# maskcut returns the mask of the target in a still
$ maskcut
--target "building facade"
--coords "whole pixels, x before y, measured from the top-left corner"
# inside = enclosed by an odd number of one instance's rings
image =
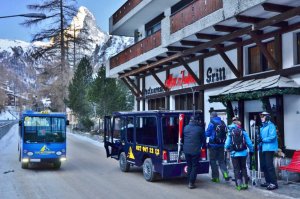
[[[135,44],[111,58],[107,64],[106,72],[108,77],[116,77],[122,79],[135,96],[135,109],[139,111],[156,109],[179,110],[203,110],[206,124],[210,119],[210,111],[215,110],[226,121],[230,123],[232,116],[239,116],[246,130],[250,131],[253,121],[259,124],[258,113],[264,111],[270,112],[278,130],[280,146],[289,157],[294,150],[300,150],[300,139],[298,135],[297,125],[300,121],[300,2],[293,0],[177,0],[128,0],[110,19],[110,34],[129,36],[135,37]]]

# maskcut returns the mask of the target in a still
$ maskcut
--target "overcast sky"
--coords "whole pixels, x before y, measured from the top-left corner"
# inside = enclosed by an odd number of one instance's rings
[[[126,0],[77,0],[79,6],[84,6],[88,8],[94,15],[97,21],[98,26],[104,31],[108,32],[108,28],[109,18],[112,14],[126,2]],[[0,19],[0,39],[6,39],[17,40],[30,41],[32,38],[32,34],[36,32],[35,29],[37,28],[28,28],[20,25],[20,23],[24,21],[24,18],[20,17],[16,17],[12,18],[8,18]],[[38,2],[42,2],[38,0],[2,0],[0,8],[0,16],[6,16],[18,14],[30,13],[31,11],[27,9],[26,5]]]

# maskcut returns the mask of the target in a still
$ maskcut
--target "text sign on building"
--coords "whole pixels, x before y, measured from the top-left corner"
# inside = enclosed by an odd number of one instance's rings
[[[171,89],[175,87],[180,86],[192,84],[195,84],[196,82],[192,76],[188,73],[186,77],[185,75],[185,71],[184,70],[179,73],[182,74],[178,77],[173,77],[173,74],[170,74],[165,82],[165,86],[169,89]]]
[[[206,82],[208,83],[212,83],[220,81],[226,80],[225,67],[218,68],[213,71],[213,70],[210,66],[207,70],[206,74],[207,74]]]

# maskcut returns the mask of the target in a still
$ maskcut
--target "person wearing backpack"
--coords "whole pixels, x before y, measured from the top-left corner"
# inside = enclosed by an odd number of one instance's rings
[[[219,170],[218,166],[219,165],[225,181],[229,181],[230,177],[229,178],[227,167],[224,160],[224,144],[226,139],[227,133],[227,128],[225,124],[217,114],[217,112],[213,111],[210,116],[211,118],[210,122],[205,133],[208,144],[209,152],[210,164],[212,172],[212,182],[220,182],[219,175]]]
[[[237,191],[238,190],[247,189],[248,187],[248,177],[246,165],[247,155],[248,155],[247,146],[249,149],[250,153],[253,153],[254,149],[253,145],[249,137],[248,133],[244,130],[243,130],[241,126],[241,122],[236,118],[233,118],[233,122],[232,124],[228,126],[229,131],[225,142],[225,149],[230,151],[230,153],[234,170],[235,182]]]

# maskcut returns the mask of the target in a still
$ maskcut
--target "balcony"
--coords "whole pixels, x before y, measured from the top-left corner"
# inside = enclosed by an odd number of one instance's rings
[[[124,50],[110,59],[110,69],[112,69],[118,66],[127,62],[132,59],[137,57],[161,45],[161,31],[158,31],[153,34],[140,41],[128,48]]]
[[[172,16],[171,17],[171,33],[174,33],[183,28],[187,26],[216,11],[222,8],[223,4],[222,0],[196,0],[196,1],[183,9]]]
[[[143,1],[141,0],[128,0],[128,1],[124,3],[122,7],[117,10],[113,15],[113,25],[114,25],[119,21],[134,8],[140,3]]]

